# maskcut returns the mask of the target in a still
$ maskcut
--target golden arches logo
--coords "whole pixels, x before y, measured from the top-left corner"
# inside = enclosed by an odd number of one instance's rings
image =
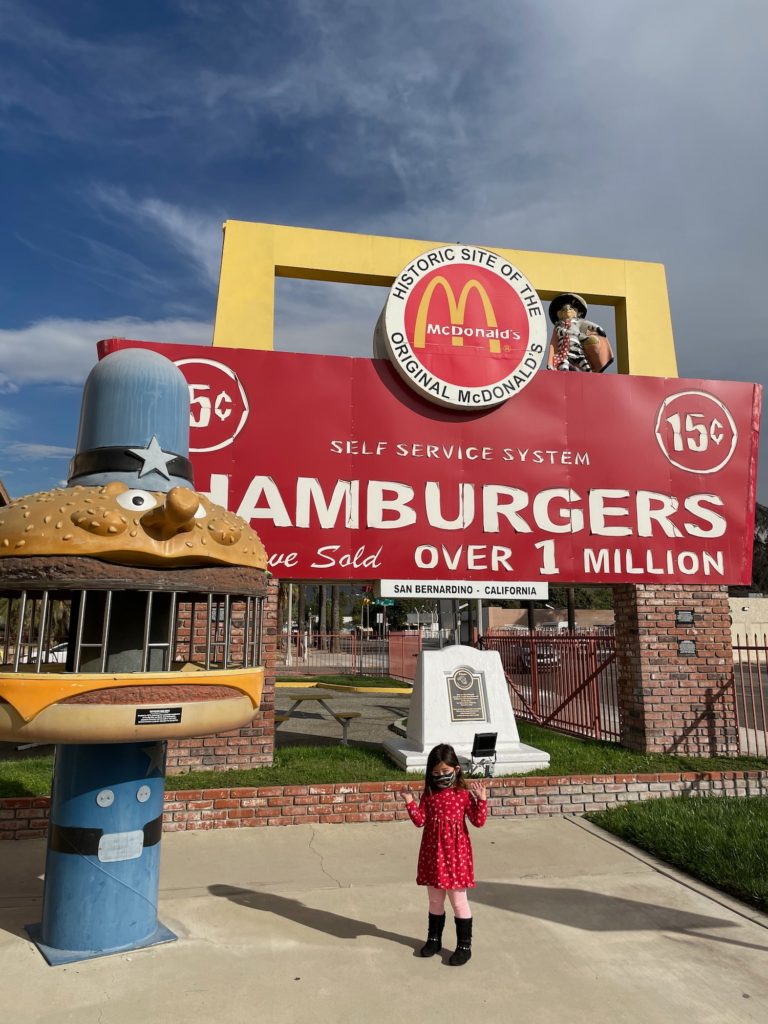
[[[438,287],[442,288],[448,302],[451,325],[463,325],[468,298],[473,291],[477,292],[482,302],[488,328],[498,327],[494,310],[484,286],[475,279],[468,280],[463,287],[457,303],[452,286],[443,276],[438,275],[429,282],[421,298],[416,320],[413,345],[414,349],[426,348],[427,319],[433,294]],[[500,341],[496,338],[489,340],[489,351],[494,354],[500,354]],[[463,347],[463,337],[459,335],[452,335],[452,346]]]

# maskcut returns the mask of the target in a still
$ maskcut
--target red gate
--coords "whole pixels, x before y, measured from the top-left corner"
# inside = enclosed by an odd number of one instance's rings
[[[542,630],[533,632],[491,632],[482,637],[478,645],[484,649],[497,650],[501,657],[515,714],[520,719],[571,734],[612,742],[620,741],[615,640],[614,634],[590,632],[562,633]]]
[[[389,667],[389,676],[413,682],[415,678],[417,656],[422,648],[422,631],[412,632],[390,633],[388,637]]]

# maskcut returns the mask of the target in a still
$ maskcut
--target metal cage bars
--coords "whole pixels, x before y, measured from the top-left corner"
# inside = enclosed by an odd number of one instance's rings
[[[165,592],[135,591],[144,597],[141,649],[141,671],[149,670],[152,650],[162,651],[162,671],[170,671],[184,647],[187,651],[187,661],[194,664],[202,661],[206,669],[217,668],[256,667],[262,663],[263,645],[263,598],[250,595],[194,595],[170,591],[168,606],[157,612],[157,596],[165,596]],[[4,593],[0,600],[0,641],[0,665],[11,667],[13,672],[26,671],[41,672],[50,664],[67,660],[67,671],[80,672],[85,652],[97,652],[100,673],[106,672],[113,615],[113,591],[77,591],[62,597],[60,591],[21,591]],[[99,640],[86,639],[86,616],[91,615],[99,622],[99,609],[93,607],[93,596],[104,594],[100,617]],[[72,656],[52,656],[54,642],[74,642]],[[188,643],[180,638],[180,630],[187,620],[189,624]],[[196,631],[199,627],[204,631],[203,652],[196,642]],[[54,617],[61,623],[58,635],[53,635]],[[168,623],[162,630],[163,639],[157,639],[163,619]],[[200,607],[205,607],[206,615],[200,624]]]

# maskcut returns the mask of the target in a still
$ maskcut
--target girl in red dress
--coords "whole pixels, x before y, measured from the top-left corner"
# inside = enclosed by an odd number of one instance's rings
[[[421,956],[430,957],[441,951],[445,917],[444,906],[447,892],[455,917],[457,945],[449,960],[450,965],[461,966],[471,958],[472,916],[467,897],[467,889],[475,886],[472,850],[466,819],[477,827],[483,827],[487,817],[487,798],[485,786],[478,782],[467,785],[456,753],[451,745],[439,744],[428,755],[424,792],[418,806],[409,788],[402,792],[410,818],[417,827],[424,827],[418,861],[417,884],[427,886],[429,899],[429,920],[427,941],[420,951]]]

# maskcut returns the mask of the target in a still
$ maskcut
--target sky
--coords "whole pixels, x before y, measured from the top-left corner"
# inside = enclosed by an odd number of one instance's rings
[[[210,345],[224,220],[231,219],[663,263],[666,267],[679,373],[684,377],[767,382],[766,321],[761,298],[766,278],[768,143],[764,117],[768,102],[768,5],[759,0],[478,0],[242,0],[117,0],[0,0],[0,478],[15,497],[62,481],[76,439],[81,387],[103,336]],[[373,326],[387,295],[381,289],[282,281],[277,283],[276,348],[369,356]],[[763,445],[758,500],[768,501],[768,445]]]

